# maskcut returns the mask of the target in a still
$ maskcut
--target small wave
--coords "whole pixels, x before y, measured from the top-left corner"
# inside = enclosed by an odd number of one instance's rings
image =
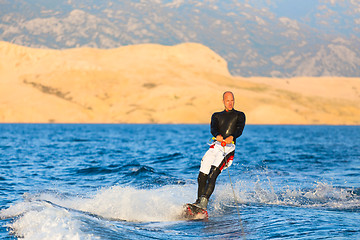
[[[135,167],[131,168],[128,174],[134,176],[142,175],[147,174],[151,174],[155,172],[154,168],[147,166],[137,166],[139,167]]]
[[[98,175],[115,173],[120,172],[124,172],[127,176],[131,176],[135,178],[135,179],[140,176],[152,175],[152,174],[156,172],[153,168],[145,165],[135,164],[127,165],[125,166],[115,165],[111,165],[102,167],[103,166],[89,167],[83,168],[75,170],[76,174],[83,175]]]
[[[2,150],[7,150],[13,147],[9,145],[1,145],[0,148]]]
[[[164,163],[169,161],[173,161],[177,159],[181,159],[183,155],[180,153],[178,152],[174,152],[176,153],[167,154],[159,156],[155,158],[154,163]]]
[[[85,168],[76,170],[76,174],[83,175],[90,175],[105,174],[115,172],[111,169],[100,167],[87,167],[89,168]]]
[[[76,138],[71,138],[70,141],[73,142],[89,142],[92,140],[88,139]]]

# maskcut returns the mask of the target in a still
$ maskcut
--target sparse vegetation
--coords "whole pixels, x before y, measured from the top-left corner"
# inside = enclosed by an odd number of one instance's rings
[[[157,84],[153,83],[149,82],[151,83],[144,83],[143,86],[144,87],[148,89],[154,88],[157,87]]]
[[[68,101],[72,101],[72,99],[70,96],[66,96],[70,93],[68,92],[66,93],[62,92],[58,89],[51,87],[43,85],[39,83],[27,81],[25,78],[23,81],[26,84],[32,85],[34,87],[44,93],[57,96],[58,97]]]

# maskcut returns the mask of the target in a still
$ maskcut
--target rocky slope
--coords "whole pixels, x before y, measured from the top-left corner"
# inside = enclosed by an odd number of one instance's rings
[[[224,58],[229,64],[229,70],[234,75],[247,77],[256,76],[280,77],[282,78],[298,76],[337,76],[360,77],[360,2],[347,0],[336,1],[332,0],[251,0],[205,1],[191,0],[187,1],[179,0],[120,1],[72,0],[47,1],[41,0],[25,1],[0,0],[0,40],[6,41],[25,46],[58,49],[84,47],[104,48],[108,49],[143,43],[156,43],[164,45],[174,45],[185,42],[197,42],[208,46]]]

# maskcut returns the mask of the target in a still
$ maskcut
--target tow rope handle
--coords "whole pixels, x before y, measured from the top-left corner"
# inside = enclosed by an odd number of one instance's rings
[[[223,140],[221,143],[221,146],[224,147],[228,144]],[[214,137],[212,137],[212,140],[216,140],[216,138]],[[233,144],[234,144],[234,141],[230,142]]]

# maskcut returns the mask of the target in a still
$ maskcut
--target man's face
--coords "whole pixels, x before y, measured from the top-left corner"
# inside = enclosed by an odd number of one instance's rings
[[[226,93],[224,96],[223,102],[224,104],[225,109],[229,111],[233,109],[234,105],[234,98],[232,94],[230,93]]]

